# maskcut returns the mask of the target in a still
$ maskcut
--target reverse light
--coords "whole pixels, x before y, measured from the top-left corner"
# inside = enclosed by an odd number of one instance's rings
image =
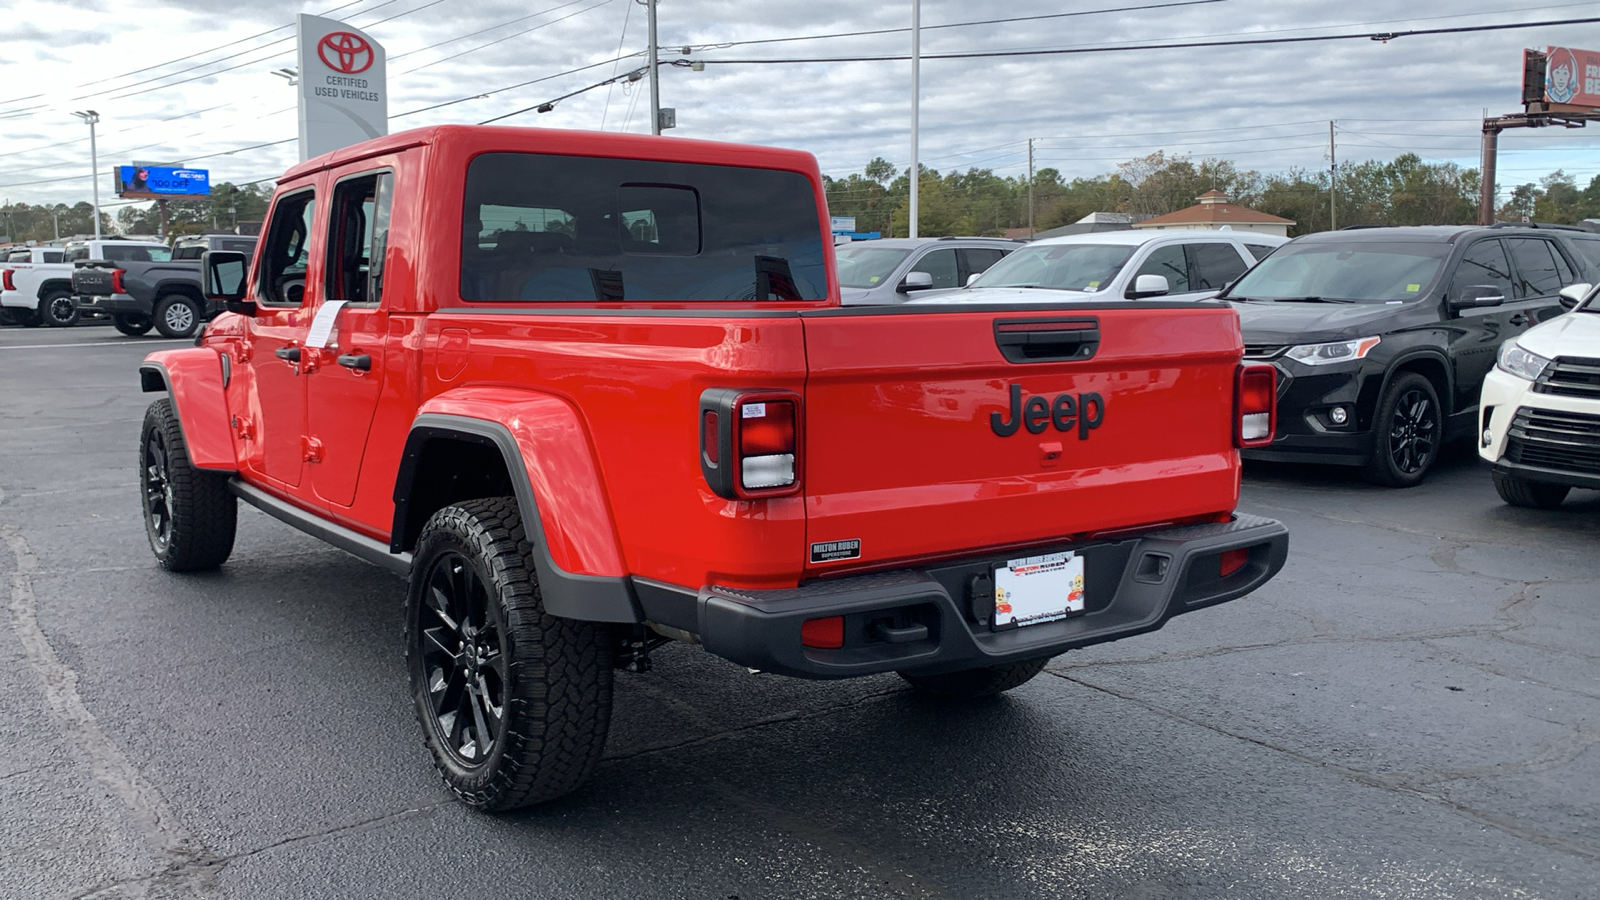
[[[126,293],[123,280],[125,275],[125,270],[118,268],[111,271],[111,288],[113,293]]]
[[[757,499],[794,494],[800,490],[801,398],[792,392],[716,388],[703,392],[700,404],[700,451],[702,472],[713,491],[726,499]]]
[[[1257,447],[1269,445],[1273,440],[1275,425],[1277,370],[1271,365],[1240,366],[1236,374],[1235,397],[1235,444],[1240,447]]]
[[[4,290],[11,291],[17,290],[13,281],[13,274],[15,270],[11,269],[4,269],[0,274],[0,285]]]
[[[1532,353],[1524,349],[1514,340],[1508,340],[1501,345],[1496,365],[1499,369],[1520,378],[1535,382],[1550,363],[1550,359]]]
[[[844,620],[841,615],[807,620],[801,625],[801,644],[805,647],[821,649],[833,649],[842,648],[844,641]]]
[[[1381,342],[1381,337],[1374,336],[1348,341],[1300,345],[1291,348],[1283,355],[1287,358],[1308,366],[1326,365],[1362,359]]]

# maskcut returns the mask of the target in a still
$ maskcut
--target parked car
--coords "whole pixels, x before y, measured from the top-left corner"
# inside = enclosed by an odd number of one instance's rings
[[[385,136],[301,163],[280,179],[253,264],[237,251],[206,254],[207,290],[230,307],[190,346],[149,354],[139,372],[144,391],[168,393],[148,408],[139,443],[140,511],[155,558],[172,572],[216,568],[233,552],[237,499],[409,580],[405,618],[410,695],[436,768],[462,802],[506,810],[573,791],[597,769],[610,722],[613,668],[646,671],[652,646],[676,638],[753,670],[816,680],[897,672],[919,691],[960,701],[1016,688],[1067,649],[1134,636],[1257,589],[1283,567],[1289,536],[1281,522],[1237,513],[1240,447],[1271,440],[1274,369],[1241,363],[1236,313],[1222,303],[1061,304],[1046,317],[1031,304],[967,310],[887,306],[841,309],[815,157],[776,148],[528,128],[438,126]]]
[[[36,257],[29,262],[5,263],[5,270],[0,270],[0,305],[12,311],[12,318],[25,326],[47,325],[66,328],[79,322],[80,312],[72,294],[71,278],[74,261],[91,258],[167,258],[171,250],[163,243],[106,238],[95,240],[69,242],[62,248],[60,258],[50,262],[55,253],[55,248],[33,248]]]
[[[1569,284],[1600,281],[1568,231],[1550,228],[1443,226],[1366,228],[1305,235],[1280,248],[1221,295],[1238,307],[1248,360],[1272,362],[1281,372],[1277,437],[1270,447],[1248,449],[1245,458],[1358,465],[1375,484],[1403,487],[1421,483],[1445,442],[1474,433],[1481,387],[1502,342],[1564,312],[1558,291]]]
[[[200,259],[205,252],[213,250],[252,252],[257,238],[228,234],[209,234],[183,238],[176,242],[169,253],[151,254],[124,247],[107,246],[108,256],[102,259],[84,259],[76,262],[70,281],[80,310],[111,315],[117,329],[127,335],[142,335],[154,327],[164,338],[190,338],[203,322],[223,311],[220,304],[206,302],[202,288]]]
[[[1211,298],[1287,238],[1258,233],[1198,230],[1135,230],[1064,236],[1036,241],[1010,255],[961,290],[920,295],[917,303],[963,303],[988,302],[1058,303],[1067,300],[1134,300],[1158,297],[1169,300],[1188,301]]]
[[[994,238],[943,237],[935,238],[869,240],[838,245],[836,251],[843,303],[847,305],[874,305],[902,303],[923,291],[959,288],[973,276],[982,273],[1009,253],[1025,245],[1021,242]]]
[[[0,325],[37,325],[41,321],[37,314],[38,297],[34,297],[27,305],[23,305],[26,295],[13,287],[17,282],[17,272],[32,269],[35,264],[60,264],[65,250],[58,247],[36,247],[32,248],[13,248],[0,253]],[[17,293],[17,306],[7,306],[4,302],[7,291]],[[27,283],[32,279],[25,275],[22,282]]]
[[[1539,325],[1500,345],[1496,366],[1484,380],[1479,407],[1479,455],[1491,465],[1495,487],[1505,502],[1521,507],[1558,508],[1573,487],[1600,489],[1600,290],[1581,283],[1562,289],[1563,297],[1577,304],[1572,313]]]

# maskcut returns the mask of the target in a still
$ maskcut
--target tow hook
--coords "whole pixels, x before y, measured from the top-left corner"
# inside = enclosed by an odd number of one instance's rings
[[[668,638],[653,634],[642,625],[635,625],[630,633],[618,641],[614,657],[614,668],[633,673],[644,673],[652,670],[650,651],[670,641]]]

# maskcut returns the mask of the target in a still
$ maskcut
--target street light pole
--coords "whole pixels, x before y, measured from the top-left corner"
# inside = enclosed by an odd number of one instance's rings
[[[656,0],[645,0],[648,14],[648,61],[650,80],[650,90],[652,134],[660,135],[662,130],[660,104]]]
[[[97,241],[101,238],[100,205],[98,190],[98,164],[95,126],[99,120],[98,112],[92,110],[78,111],[71,113],[85,122],[90,128],[93,200],[94,236]]]
[[[908,221],[910,238],[918,238],[919,189],[920,175],[918,158],[919,128],[920,31],[920,0],[913,0],[912,23],[912,83],[911,124],[911,153]]]

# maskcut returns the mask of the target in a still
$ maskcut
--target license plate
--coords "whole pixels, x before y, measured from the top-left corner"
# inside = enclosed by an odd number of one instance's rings
[[[1073,551],[1009,560],[994,571],[995,599],[994,628],[1020,627],[1060,620],[1085,609],[1084,559]]]

